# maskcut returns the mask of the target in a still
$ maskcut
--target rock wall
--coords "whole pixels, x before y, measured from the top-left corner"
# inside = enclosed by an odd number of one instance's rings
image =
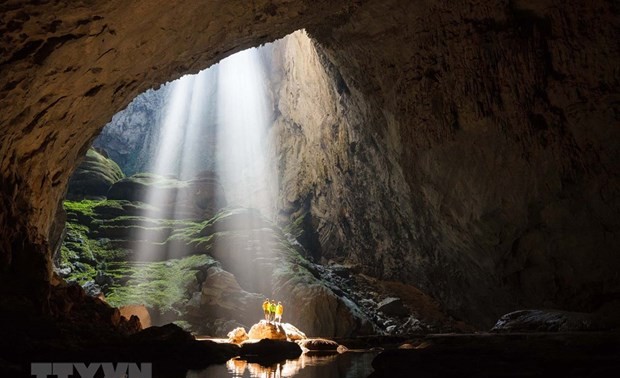
[[[328,31],[317,27],[309,29],[342,76],[353,97],[377,118],[365,118],[364,135],[375,135],[385,165],[399,167],[403,182],[364,198],[366,218],[358,216],[354,224],[372,226],[373,203],[407,197],[398,210],[405,213],[408,222],[404,232],[389,225],[389,234],[401,243],[384,249],[371,244],[361,249],[348,237],[344,255],[372,272],[418,284],[459,315],[486,326],[499,312],[525,305],[590,310],[619,297],[620,281],[615,272],[620,265],[620,201],[619,194],[620,138],[618,103],[619,6],[609,1],[555,3],[523,1],[478,3],[446,1],[428,2],[368,1],[344,24]],[[388,168],[376,170],[374,180],[363,180],[366,190],[378,181],[399,182],[399,176]],[[347,201],[339,198],[320,208],[329,209]]]
[[[348,1],[275,1],[180,2],[143,1],[128,3],[116,1],[78,6],[65,3],[9,1],[1,6],[0,108],[0,222],[0,268],[25,284],[13,285],[31,296],[45,297],[49,268],[47,235],[70,172],[100,128],[137,93],[184,73],[194,72],[242,48],[277,38],[304,26],[320,45],[310,56],[279,68],[295,76],[298,84],[284,82],[277,107],[281,115],[273,131],[284,141],[275,145],[282,171],[282,217],[289,219],[308,213],[303,223],[315,233],[308,238],[317,248],[317,258],[343,260],[371,274],[415,284],[434,295],[457,315],[487,326],[500,312],[524,305],[589,310],[620,295],[619,265],[620,209],[618,105],[620,14],[617,3],[609,0],[581,1],[437,1],[372,0]]]
[[[140,172],[145,172],[149,170],[156,154],[157,143],[161,134],[160,125],[164,116],[165,101],[171,86],[165,85],[156,90],[150,90],[137,97],[122,111],[116,114],[93,142],[93,146],[102,148],[108,153],[110,158],[119,164],[125,174],[130,175]]]
[[[352,93],[338,71],[322,53],[322,49],[303,33],[295,33],[276,45],[274,59],[281,62],[273,76],[281,78],[277,90],[277,110],[279,115],[272,129],[274,154],[279,177],[278,186],[278,209],[280,216],[291,221],[307,216],[309,222],[305,225],[306,246],[313,251],[317,260],[351,263],[376,276],[388,276],[394,279],[402,278],[407,267],[400,258],[391,258],[391,251],[407,252],[413,248],[410,227],[414,213],[411,206],[410,191],[394,152],[385,137],[373,130],[372,126],[387,124],[379,109],[371,103],[363,101],[361,94]]]

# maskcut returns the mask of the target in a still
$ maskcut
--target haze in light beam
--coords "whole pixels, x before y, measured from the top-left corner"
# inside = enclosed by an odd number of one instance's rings
[[[189,180],[212,163],[204,160],[206,155],[212,157],[229,205],[256,208],[269,217],[273,209],[270,192],[270,181],[274,176],[268,164],[266,153],[266,139],[271,120],[267,82],[258,50],[254,48],[232,55],[214,66],[195,75],[185,76],[171,84],[164,111],[154,162],[150,171],[161,176],[170,175],[182,180]],[[156,209],[164,209],[167,217],[179,220],[181,208],[169,191],[155,190],[151,187],[145,196],[144,202],[155,206],[141,215],[147,218],[162,218],[163,214]],[[138,261],[145,260],[154,253],[152,243],[139,243],[133,258]],[[152,241],[153,233],[146,229],[134,236],[137,241]],[[184,257],[184,251],[166,251],[164,258]],[[211,116],[215,110],[217,117]]]
[[[266,153],[266,138],[271,119],[271,114],[268,102],[267,82],[257,48],[252,48],[233,55],[221,61],[219,65],[217,99],[217,167],[229,204],[259,209],[264,215],[269,215],[272,210],[269,192],[269,181],[271,176]]]
[[[185,125],[192,119],[191,108],[194,85],[196,81],[195,76],[185,76],[170,84],[172,87],[168,96],[164,113],[164,119],[160,129],[160,134],[156,156],[150,171],[158,175],[176,175],[183,163],[179,157],[182,150],[188,129]],[[145,196],[146,210],[141,215],[148,220],[161,218],[166,214],[175,214],[176,198],[170,198],[170,191],[154,190],[156,186],[152,184]],[[154,233],[144,226],[135,236],[137,243],[134,252],[134,261],[149,260],[154,253],[152,244]],[[166,257],[170,257],[170,251],[166,251]]]

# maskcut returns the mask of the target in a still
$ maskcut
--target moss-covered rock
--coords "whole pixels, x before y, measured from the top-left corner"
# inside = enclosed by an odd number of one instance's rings
[[[192,180],[182,181],[170,176],[163,176],[151,173],[139,173],[116,182],[109,190],[107,194],[108,199],[117,200],[123,200],[135,202],[145,202],[159,207],[157,216],[164,218],[189,219],[208,219],[214,216],[226,203],[223,189],[216,175],[205,171]]]
[[[119,181],[108,190],[107,197],[110,199],[134,201],[140,201],[144,202],[150,199],[157,199],[159,203],[167,203],[175,201],[179,189],[187,186],[186,182],[180,181],[173,177],[159,175],[151,173],[138,173]]]
[[[122,179],[124,175],[119,166],[112,160],[92,148],[87,151],[86,156],[83,161],[78,167],[72,176],[68,185],[67,198],[75,200],[84,199],[101,198],[105,197],[110,187],[116,182]]]

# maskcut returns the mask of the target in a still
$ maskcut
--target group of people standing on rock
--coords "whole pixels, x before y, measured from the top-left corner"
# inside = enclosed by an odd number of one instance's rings
[[[265,320],[269,322],[276,322],[281,323],[282,319],[283,310],[283,306],[279,300],[276,305],[275,301],[270,301],[267,297],[262,305],[263,310],[264,312]]]

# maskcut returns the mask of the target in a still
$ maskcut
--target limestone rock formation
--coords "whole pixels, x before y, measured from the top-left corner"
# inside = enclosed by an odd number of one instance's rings
[[[377,140],[387,153],[384,165],[399,162],[394,172],[402,172],[402,179],[394,180],[398,192],[407,194],[393,213],[406,213],[407,227],[389,235],[401,235],[394,245],[410,245],[399,253],[400,247],[383,250],[385,238],[376,238],[376,254],[356,253],[364,248],[347,248],[363,266],[384,268],[379,274],[416,283],[461,316],[489,325],[489,313],[518,304],[592,310],[613,297],[620,283],[611,273],[620,265],[620,256],[610,251],[618,250],[619,221],[617,196],[609,195],[620,187],[619,176],[607,170],[619,166],[620,129],[608,126],[618,123],[618,115],[611,113],[615,63],[619,50],[609,38],[618,34],[618,13],[612,10],[610,2],[600,1],[586,5],[575,0],[563,5],[568,12],[550,6],[550,2],[516,2],[505,6],[499,3],[483,7],[461,8],[448,1],[433,4],[409,2],[395,16],[403,26],[412,14],[415,21],[402,28],[378,28],[376,36],[359,45],[345,42],[386,14],[370,2],[347,23],[328,33],[310,29],[349,85],[364,93],[369,113],[374,105],[379,107],[384,118],[378,121]],[[584,20],[597,26],[585,32],[571,35],[572,26]],[[575,49],[573,43],[586,38],[585,49]],[[454,26],[437,28],[438,14],[442,20]],[[596,22],[609,12],[615,14],[607,22]],[[601,89],[593,82],[609,82]],[[580,88],[588,88],[584,98]],[[404,45],[417,47],[403,50]]]
[[[283,340],[287,340],[287,335],[284,328],[280,325],[276,323],[268,322],[262,319],[261,321],[253,325],[249,331],[248,334],[249,339],[260,339]]]
[[[120,315],[130,320],[131,316],[136,316],[140,321],[142,328],[147,328],[152,325],[151,321],[151,317],[149,312],[147,308],[143,305],[128,305],[119,307]]]
[[[289,323],[282,323],[280,324],[287,336],[287,339],[291,341],[295,341],[305,339],[307,338],[304,332],[303,332],[293,325]]]
[[[491,330],[495,332],[564,332],[587,331],[600,331],[616,329],[620,329],[620,320],[618,317],[618,311],[620,308],[620,303],[616,301],[607,306],[592,313],[583,313],[553,310],[522,310],[503,315],[497,322]]]
[[[201,232],[208,228],[217,230],[229,224],[237,224],[244,232],[233,234],[224,232],[216,234],[210,254],[221,263],[224,269],[234,274],[242,289],[255,291],[271,298],[277,298],[282,301],[285,309],[283,318],[314,335],[346,336],[354,334],[372,333],[374,329],[368,318],[358,309],[356,304],[345,296],[340,296],[313,274],[311,265],[302,255],[303,251],[288,242],[281,230],[268,222],[255,211],[241,209],[223,213],[215,219],[224,226],[206,226]],[[236,218],[235,222],[228,221],[229,218]]]
[[[249,338],[244,328],[242,327],[237,327],[227,334],[229,342],[237,344],[239,344],[246,340],[250,339]]]
[[[116,161],[127,175],[133,175],[140,172],[152,171],[157,158],[162,140],[171,137],[166,135],[164,129],[170,109],[170,100],[174,94],[173,90],[174,84],[168,83],[155,90],[149,90],[139,95],[122,111],[116,114],[93,142],[94,147],[105,148],[112,159]],[[182,169],[176,172],[180,179],[187,180],[204,171],[214,171],[217,166],[216,158],[217,146],[217,85],[212,84],[217,80],[217,70],[213,69],[203,74],[209,76],[206,80],[210,85],[201,90],[210,89],[203,94],[201,109],[202,120],[198,129],[191,132],[191,136],[186,139],[177,151],[177,155],[170,156],[169,159],[183,161]],[[176,129],[180,125],[171,125]]]
[[[234,319],[242,324],[252,324],[259,315],[259,311],[263,299],[261,295],[245,291],[239,285],[234,275],[216,266],[209,268],[206,272],[206,278],[202,283],[199,299],[200,303],[197,307],[193,307],[192,303],[188,304],[187,312],[189,316],[203,317],[205,312],[208,312],[211,317],[219,318]]]
[[[102,198],[106,196],[108,191],[113,184],[124,178],[124,174],[116,162],[106,157],[96,150],[91,148],[87,152],[86,156],[71,177],[68,187],[67,198],[73,200],[78,200],[88,198]]]
[[[222,187],[216,175],[210,172],[203,172],[199,175],[189,180],[179,180],[174,177],[169,177],[148,173],[138,173],[117,182],[108,189],[107,198],[113,200],[139,201],[147,203],[157,201],[149,204],[161,207],[163,212],[175,213],[177,218],[184,218],[207,219],[213,217],[215,213],[226,205],[226,198]],[[159,216],[172,218],[173,214],[164,214]]]
[[[405,316],[409,314],[409,312],[405,306],[400,298],[396,298],[390,297],[391,298],[386,298],[380,302],[377,306],[377,310],[384,313],[389,315],[400,316]]]
[[[164,85],[156,91],[150,89],[142,95],[137,97],[129,104],[125,110],[114,115],[111,120],[93,142],[93,146],[103,148],[108,152],[109,157],[117,163],[126,175],[130,176],[140,172],[145,172],[149,170],[157,152],[157,141],[161,135],[158,127],[163,122],[165,115],[165,101],[171,86]]]
[[[309,339],[298,341],[298,343],[301,347],[311,351],[336,351],[340,345],[336,341],[320,338],[313,338]]]
[[[257,358],[257,362],[261,362],[271,364],[289,358],[296,358],[303,353],[300,346],[295,343],[284,340],[277,340],[265,338],[258,340],[247,340],[241,345],[240,352],[241,357],[249,358],[247,357]]]
[[[68,230],[58,265],[58,273],[66,279],[81,282],[93,297],[103,292],[109,303],[118,306],[145,305],[151,316],[149,322],[156,325],[179,320],[186,328],[203,335],[223,336],[234,327],[250,325],[262,317],[261,304],[265,296],[276,292],[285,305],[285,319],[312,333],[333,336],[348,336],[358,333],[371,333],[374,329],[366,316],[358,310],[356,304],[342,294],[338,295],[328,286],[308,270],[312,266],[302,255],[302,250],[288,239],[282,230],[255,210],[239,208],[224,209],[209,220],[178,220],[160,207],[135,201],[109,199],[100,201],[65,201],[69,217]],[[291,325],[280,326],[291,340],[304,338],[305,334]]]

